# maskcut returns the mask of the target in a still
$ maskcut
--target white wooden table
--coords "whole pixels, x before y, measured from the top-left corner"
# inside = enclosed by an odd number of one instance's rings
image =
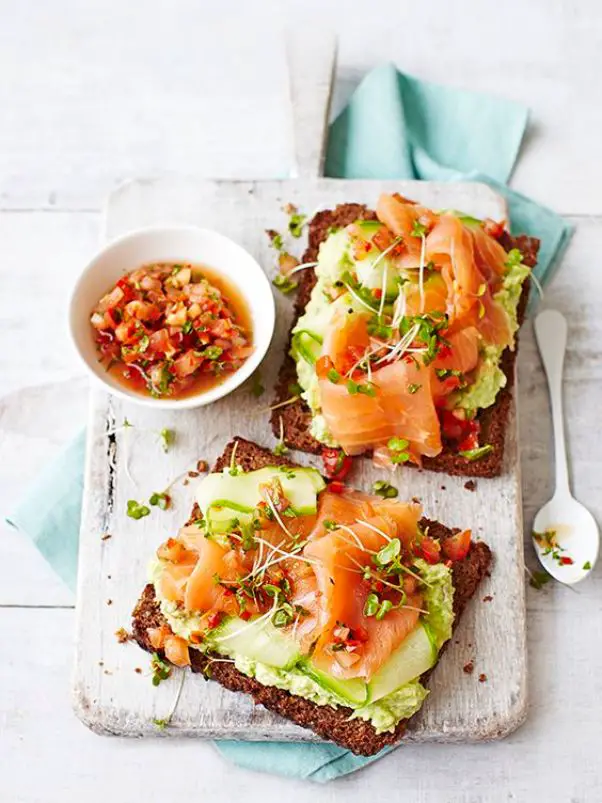
[[[318,23],[338,32],[340,41],[338,107],[364,70],[388,58],[415,75],[504,94],[532,106],[532,128],[513,185],[568,215],[578,228],[562,270],[548,290],[546,303],[567,313],[571,325],[565,388],[575,493],[602,520],[602,440],[599,419],[602,274],[597,263],[602,241],[602,161],[598,157],[602,107],[596,98],[602,59],[602,7],[594,0],[438,2],[425,6],[391,1],[341,5],[313,0],[285,4],[148,0],[139,6],[111,0],[16,3],[0,0],[0,320],[4,323],[0,356],[0,510],[6,514],[37,468],[84,424],[87,392],[64,332],[64,303],[70,284],[98,242],[101,204],[106,193],[126,177],[170,172],[251,177],[286,175],[292,153],[281,25],[294,25],[302,34]],[[98,737],[87,731],[71,713],[69,683],[72,660],[73,597],[22,536],[0,525],[0,801],[14,803],[167,801],[198,795],[224,801],[257,801],[286,796],[288,801],[358,801],[390,794],[413,801],[599,801],[602,797],[599,744],[602,709],[602,595],[599,570],[574,593],[560,587],[528,592],[531,712],[526,725],[503,742],[478,746],[409,746],[356,775],[322,788],[249,773],[226,764],[207,743],[173,740],[132,741]],[[543,379],[530,330],[524,332],[520,359],[521,431],[526,525],[550,491],[549,427]]]

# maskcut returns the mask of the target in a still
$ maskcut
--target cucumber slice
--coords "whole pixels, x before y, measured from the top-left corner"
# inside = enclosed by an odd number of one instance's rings
[[[418,627],[407,637],[376,674],[372,678],[368,685],[369,703],[375,702],[396,690],[407,683],[417,678],[433,666],[437,662],[438,653],[425,626],[420,622]]]
[[[375,234],[382,228],[384,224],[377,220],[360,220],[354,224],[365,234],[371,238]]]
[[[236,616],[227,619],[211,632],[210,636],[206,637],[205,644],[212,650],[221,654],[233,657],[240,656],[263,663],[278,669],[290,669],[300,660],[300,649],[294,640],[275,628],[269,620],[259,617],[254,620],[245,621]]]
[[[298,668],[310,677],[323,688],[330,693],[336,696],[345,705],[353,708],[362,707],[368,700],[368,688],[366,683],[360,679],[339,679],[319,669],[309,660],[300,661]]]
[[[313,366],[320,355],[323,338],[316,333],[308,330],[301,330],[294,333],[292,339],[292,349],[298,359],[300,357]]]
[[[293,512],[299,515],[315,513],[317,508],[317,494],[325,488],[325,482],[317,470],[310,468],[300,468],[290,469],[274,466],[255,471],[231,475],[227,468],[224,472],[209,474],[196,488],[196,500],[204,517],[211,521],[229,521],[233,518],[240,518],[245,514],[251,514],[261,499],[260,484],[270,482],[275,476],[279,480],[286,496],[290,501]]]

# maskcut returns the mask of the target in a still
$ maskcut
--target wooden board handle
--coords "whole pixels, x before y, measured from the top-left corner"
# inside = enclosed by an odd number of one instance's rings
[[[297,178],[316,178],[323,175],[330,105],[336,61],[336,38],[333,33],[322,32],[312,36],[311,40],[303,36],[287,35],[286,45],[292,115],[295,161],[290,177]]]

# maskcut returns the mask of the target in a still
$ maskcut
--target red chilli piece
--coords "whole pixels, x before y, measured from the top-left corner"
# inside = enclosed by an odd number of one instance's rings
[[[343,494],[346,489],[345,484],[339,481],[333,481],[328,484],[328,488],[332,493],[339,494]]]
[[[216,627],[221,623],[222,617],[222,611],[216,611],[209,615],[207,621],[208,626],[211,630]]]
[[[561,556],[560,559],[560,564],[563,565],[571,565],[574,563],[573,559],[568,556]]]

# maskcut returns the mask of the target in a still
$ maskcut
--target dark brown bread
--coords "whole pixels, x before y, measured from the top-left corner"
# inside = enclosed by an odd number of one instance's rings
[[[501,366],[507,380],[505,388],[499,392],[495,405],[479,412],[477,418],[481,425],[481,442],[491,444],[494,448],[490,454],[474,463],[446,448],[435,458],[424,458],[422,466],[430,470],[465,476],[489,477],[498,476],[502,470],[506,424],[511,402],[517,346],[514,351],[506,350],[503,356]],[[310,433],[311,413],[307,405],[301,398],[292,403],[275,409],[271,417],[272,428],[276,436],[280,435],[281,419],[285,444],[291,448],[316,454],[320,453],[322,446]],[[328,234],[331,227],[343,227],[359,219],[376,219],[375,213],[364,206],[356,204],[343,204],[332,210],[320,211],[310,222],[308,247],[303,257],[303,262],[314,262],[317,258],[319,247]],[[295,364],[289,353],[290,347],[289,343],[276,387],[275,403],[280,403],[292,397],[291,387],[297,380]],[[521,250],[525,264],[535,267],[540,240],[525,236],[512,237],[505,231],[500,241],[505,249],[517,248]],[[316,281],[315,273],[311,268],[302,272],[295,307],[294,323],[304,312]],[[529,292],[529,283],[526,282],[518,310],[519,323],[523,323]]]
[[[353,710],[344,707],[336,708],[321,706],[277,688],[265,686],[240,672],[231,663],[219,662],[211,663],[211,656],[204,656],[196,650],[191,650],[192,671],[211,678],[230,690],[251,695],[255,702],[303,727],[309,728],[321,737],[361,755],[373,755],[388,745],[396,743],[403,735],[408,720],[400,722],[394,732],[377,734],[371,723],[358,719],[350,719]],[[473,544],[467,558],[453,564],[455,628],[462,612],[490,567],[492,557],[489,547],[483,542]],[[252,470],[273,464],[295,466],[292,462],[244,439],[238,438],[227,446],[225,451],[216,463],[213,470],[218,471],[229,465],[236,442],[236,462],[246,470]],[[145,588],[133,612],[132,630],[135,639],[141,648],[151,653],[155,651],[149,641],[148,630],[166,623],[156,600],[153,586],[149,584]],[[429,534],[436,538],[443,539],[456,532],[439,523],[423,519],[421,525],[429,527]],[[198,509],[194,508],[192,518],[198,517]],[[425,682],[430,672],[420,678]]]

